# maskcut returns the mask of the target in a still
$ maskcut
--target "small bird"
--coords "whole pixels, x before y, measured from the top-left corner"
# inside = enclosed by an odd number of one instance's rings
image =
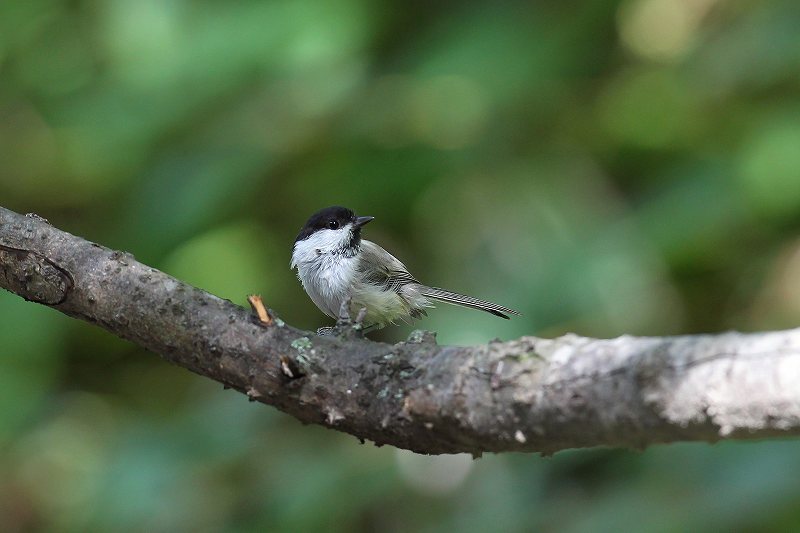
[[[337,205],[320,210],[311,216],[301,230],[294,243],[291,264],[308,295],[321,311],[332,318],[345,319],[353,312],[359,313],[364,331],[381,328],[387,325],[427,315],[426,308],[433,307],[432,301],[439,301],[484,311],[508,320],[510,314],[519,315],[515,310],[483,300],[422,284],[411,275],[405,265],[379,245],[361,238],[362,227],[373,220],[373,216],[356,216],[352,210]]]

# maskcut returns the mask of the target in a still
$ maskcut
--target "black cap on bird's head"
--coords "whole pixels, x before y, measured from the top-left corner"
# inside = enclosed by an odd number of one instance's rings
[[[324,230],[331,230],[335,231],[345,229],[350,223],[351,241],[356,245],[360,238],[360,231],[361,227],[374,219],[374,217],[368,216],[356,216],[352,210],[341,206],[332,206],[323,209],[313,214],[302,228],[295,241],[296,242],[304,240],[319,231]]]

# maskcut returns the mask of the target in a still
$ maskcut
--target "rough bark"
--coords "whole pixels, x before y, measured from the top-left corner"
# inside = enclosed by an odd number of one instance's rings
[[[250,311],[191,286],[138,262],[128,253],[114,251],[56,229],[37,216],[25,216],[0,208],[0,285],[26,299],[98,325],[185,368],[246,394],[251,399],[275,406],[303,422],[320,424],[372,441],[430,454],[515,451],[551,453],[568,448],[611,446],[641,448],[654,443],[681,441],[715,441],[728,438],[762,438],[800,434],[800,331],[648,338],[626,336],[606,340],[567,335],[556,339],[526,338],[471,347],[437,346],[432,334],[416,331],[407,342],[391,345],[345,335],[323,338],[275,320],[271,326],[260,325]],[[288,378],[286,364],[303,376]]]

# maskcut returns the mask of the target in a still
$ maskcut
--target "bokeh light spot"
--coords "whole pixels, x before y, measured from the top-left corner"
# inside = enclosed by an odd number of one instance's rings
[[[646,59],[667,61],[681,58],[690,48],[696,39],[699,25],[703,16],[716,0],[634,0],[621,5],[617,19],[618,28],[622,41],[631,52]]]
[[[743,146],[740,167],[740,182],[746,196],[754,205],[757,210],[767,214],[786,215],[794,213],[800,208],[800,127],[795,123],[782,121],[770,125],[755,133]]]

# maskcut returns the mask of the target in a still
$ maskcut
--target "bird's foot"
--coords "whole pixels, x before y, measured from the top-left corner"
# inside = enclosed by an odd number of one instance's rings
[[[364,307],[360,308],[354,319],[350,313],[352,301],[349,296],[343,300],[339,310],[336,325],[331,327],[322,327],[317,330],[317,334],[321,336],[330,335],[349,337],[362,337],[365,328],[363,323],[368,310]]]

